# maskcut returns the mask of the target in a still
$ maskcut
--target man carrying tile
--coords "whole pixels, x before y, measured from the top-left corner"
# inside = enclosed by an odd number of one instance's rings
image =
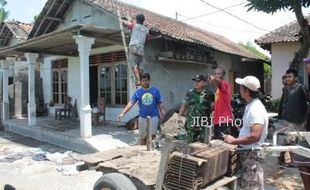
[[[136,23],[132,22],[126,22],[122,21],[128,26],[128,28],[132,30],[129,46],[128,59],[129,66],[132,68],[135,76],[135,80],[136,86],[140,86],[140,77],[143,71],[143,67],[144,55],[145,54],[144,49],[145,42],[149,33],[149,31],[146,26],[143,25],[143,24],[145,20],[145,16],[142,14],[138,14],[136,17]]]

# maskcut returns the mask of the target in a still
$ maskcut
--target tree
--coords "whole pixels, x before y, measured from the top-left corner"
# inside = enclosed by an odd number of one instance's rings
[[[6,6],[7,2],[6,0],[0,0],[0,22],[4,22],[8,17],[9,13],[9,11],[6,11],[4,7]]]
[[[33,20],[34,24],[37,20],[39,16],[40,15],[36,15],[33,17],[34,21]]]
[[[304,16],[302,10],[303,6],[305,8],[310,6],[310,0],[280,0],[282,1],[276,0],[247,0],[248,2],[247,6],[249,11],[253,10],[260,11],[271,14],[281,10],[288,10],[294,12],[298,23],[300,27],[300,31],[299,33],[301,37],[300,40],[300,45],[301,43],[299,50],[296,52],[294,57],[291,63],[290,67],[298,69],[298,67],[302,62],[303,58],[307,57],[308,55],[309,50],[310,46],[310,33],[307,19]]]
[[[249,41],[245,44],[241,43],[238,44],[240,45],[246,49],[250,51],[260,58],[261,59],[266,61],[263,63],[264,69],[264,77],[265,79],[270,78],[271,78],[271,68],[270,64],[271,60],[270,57],[267,56],[261,52]]]

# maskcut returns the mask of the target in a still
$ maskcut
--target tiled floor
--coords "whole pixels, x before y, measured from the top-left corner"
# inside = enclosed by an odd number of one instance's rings
[[[107,123],[102,123],[96,127],[92,126],[92,131],[93,137],[83,139],[88,143],[95,147],[99,150],[104,150],[111,149],[119,147],[129,146],[137,144],[138,131],[129,131],[123,127],[121,123],[117,123],[105,122]],[[81,139],[80,134],[80,124],[79,120],[74,119],[68,120],[55,120],[54,117],[37,117],[37,125],[33,127],[39,130],[43,133],[48,131],[53,133],[66,136],[72,138]],[[12,119],[4,122],[14,123],[20,127],[29,127],[27,119]]]

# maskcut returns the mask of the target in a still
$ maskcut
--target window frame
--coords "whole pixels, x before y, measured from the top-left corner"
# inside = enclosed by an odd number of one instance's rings
[[[105,104],[109,107],[123,107],[128,103],[126,102],[123,103],[125,104],[116,104],[116,93],[118,92],[123,93],[126,92],[121,90],[116,92],[116,77],[115,75],[116,69],[118,65],[122,65],[126,66],[126,76],[119,79],[124,79],[126,78],[126,87],[127,101],[128,101],[129,88],[128,73],[128,66],[126,62],[127,61],[117,61],[119,62],[108,63],[98,64],[98,97],[101,97],[101,71],[103,67],[110,67],[111,71],[111,76],[110,80],[111,84],[111,103],[109,103]]]
[[[65,97],[68,96],[68,60],[66,59],[63,59],[59,60],[53,60],[51,69],[52,67],[51,73],[52,71],[51,82],[52,83],[51,86],[52,86],[51,91],[52,98],[53,102],[57,105],[63,105],[65,100]],[[66,79],[64,83],[62,80],[62,72],[65,72],[66,74]],[[58,86],[58,91],[59,92],[55,93],[54,88],[54,86],[55,82]],[[54,81],[54,72],[58,73],[57,74],[58,79],[56,83],[56,81]],[[58,98],[58,101],[55,100],[53,96],[57,94]],[[63,91],[62,84],[65,84],[65,87],[64,87],[66,91]]]

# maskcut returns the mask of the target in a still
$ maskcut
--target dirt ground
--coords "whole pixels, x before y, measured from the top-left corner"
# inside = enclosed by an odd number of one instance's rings
[[[0,190],[7,184],[11,185],[18,190],[40,190],[44,189],[49,190],[66,190],[70,189],[83,190],[92,189],[95,182],[101,175],[101,172],[89,171],[84,171],[71,175],[64,175],[56,170],[60,165],[51,161],[34,161],[31,157],[27,156],[23,158],[10,163],[4,163],[0,161]],[[14,153],[32,151],[35,149],[40,149],[52,154],[58,152],[63,153],[67,150],[51,145],[36,141],[7,132],[0,131],[0,160],[5,156],[1,156],[1,151],[5,149],[8,151],[13,151]]]
[[[51,161],[34,161],[29,155],[23,158],[9,163],[0,162],[0,189],[2,189],[5,184],[9,184],[20,190],[39,190],[43,189],[48,190],[63,190],[72,189],[81,190],[92,189],[95,182],[101,175],[101,172],[89,171],[84,171],[69,175],[65,175],[58,171],[59,164]],[[264,167],[265,175],[266,190],[280,189],[286,190],[284,189],[294,190],[303,189],[301,180],[297,168],[286,169],[282,169],[278,166],[276,158],[269,157],[265,159],[263,167]],[[31,151],[39,149],[52,154],[58,152],[63,153],[67,150],[51,145],[36,141],[7,132],[0,131],[0,160],[4,157],[1,153],[4,149],[15,152],[20,152]]]
[[[268,189],[290,190],[302,190],[303,188],[301,179],[297,168],[290,168],[284,169],[279,166],[275,157],[267,157],[265,158],[263,166],[265,178],[265,183]]]

